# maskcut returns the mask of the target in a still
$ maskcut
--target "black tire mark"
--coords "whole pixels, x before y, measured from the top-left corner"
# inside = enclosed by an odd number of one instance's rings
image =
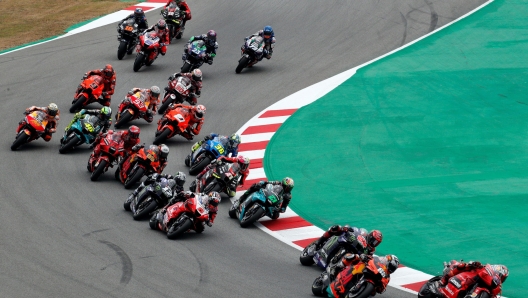
[[[408,27],[407,26],[407,20],[405,16],[400,12],[401,17],[403,22],[404,27],[404,31],[402,39],[400,46],[403,46],[405,43],[407,36]]]
[[[119,257],[120,257],[122,265],[122,274],[120,282],[122,284],[128,284],[132,276],[133,268],[132,262],[130,258],[125,252],[125,251],[118,246],[113,243],[103,240],[99,240],[99,242],[104,244],[106,245],[116,252]]]
[[[431,21],[430,20],[429,31],[427,32],[431,32],[435,30],[438,24],[438,14],[437,14],[431,1],[429,0],[424,0],[425,4],[429,7],[430,11]]]

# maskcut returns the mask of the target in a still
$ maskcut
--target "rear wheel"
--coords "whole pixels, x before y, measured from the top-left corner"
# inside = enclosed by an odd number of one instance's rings
[[[189,218],[185,217],[183,218],[181,217],[177,219],[171,224],[170,223],[167,233],[167,237],[170,239],[174,239],[178,237],[180,235],[184,233],[191,228],[193,224],[191,220]]]
[[[183,34],[183,32],[181,29],[176,35],[176,39],[181,39]]]
[[[349,292],[346,296],[346,298],[368,298],[374,289],[374,285],[369,282],[364,282],[362,286],[354,292]]]
[[[137,208],[135,213],[133,214],[133,218],[134,220],[138,220],[144,217],[145,217],[152,212],[156,210],[157,206],[157,202],[151,198],[147,198],[142,202],[141,202]]]
[[[300,263],[305,266],[310,266],[314,264],[313,256],[311,256],[308,254],[308,250],[314,245],[313,243],[304,248],[300,255]]]
[[[79,111],[81,110],[83,105],[86,100],[86,97],[83,95],[82,95],[77,98],[77,99],[73,104],[69,111],[71,112],[69,113],[74,113]]]
[[[222,190],[222,186],[218,183],[215,181],[207,185],[204,189],[203,193],[209,193],[213,191],[220,192]]]
[[[170,104],[173,103],[173,99],[169,95],[164,103],[160,106],[158,110],[158,114],[163,115]]]
[[[247,66],[249,62],[249,58],[245,56],[243,57],[242,57],[235,71],[236,73],[240,73],[241,72],[243,68],[247,67]]]
[[[171,132],[169,129],[164,129],[155,139],[153,143],[153,144],[158,145],[165,142],[167,139],[167,138]]]
[[[186,62],[185,62],[181,69],[182,74],[183,73],[187,73],[191,71],[192,65]]]
[[[156,230],[158,225],[157,217],[157,213],[154,213],[151,217],[149,221],[149,226],[151,229]]]
[[[18,149],[22,144],[27,143],[27,142],[29,139],[29,135],[25,134],[27,133],[22,132],[17,136],[15,140],[11,146],[11,150],[14,151]]]
[[[120,116],[119,121],[118,119],[114,125],[115,128],[117,128],[123,125],[124,125],[132,120],[133,116],[128,110],[125,110]]]
[[[242,228],[246,228],[259,219],[265,214],[265,210],[259,206],[255,206],[254,208],[252,205],[250,209],[246,211],[246,214],[244,214],[244,218],[241,220],[240,225]],[[247,213],[249,212],[250,214]]]
[[[133,187],[135,183],[139,182],[141,179],[144,173],[144,169],[140,167],[139,166],[133,174],[125,181],[124,186],[127,189],[129,189]]]
[[[91,181],[95,181],[98,180],[99,176],[104,173],[105,169],[106,169],[107,161],[105,160],[101,160],[99,164],[92,173],[90,179],[91,177]]]
[[[200,173],[211,161],[212,160],[208,157],[205,157],[193,165],[191,166],[189,171],[190,175],[196,175]]]
[[[235,219],[236,217],[236,208],[235,210],[234,205],[232,205],[229,210],[228,213],[230,217],[231,218]]]
[[[80,141],[78,137],[75,134],[71,139],[67,140],[66,143],[61,144],[61,146],[59,149],[59,153],[63,154],[70,150],[71,149]]]
[[[127,50],[128,44],[126,41],[121,41],[118,48],[117,54],[118,60],[122,60],[123,59],[125,55]]]
[[[137,54],[137,55],[135,59],[133,67],[133,71],[135,72],[139,71],[139,70],[142,66],[144,62],[145,58],[146,57],[142,54]]]

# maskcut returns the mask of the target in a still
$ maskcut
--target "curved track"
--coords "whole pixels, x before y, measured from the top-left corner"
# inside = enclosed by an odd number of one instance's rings
[[[135,222],[121,206],[128,193],[108,172],[96,183],[91,182],[85,167],[90,150],[85,146],[68,155],[58,155],[58,139],[72,116],[67,112],[76,86],[85,71],[112,63],[117,71],[117,88],[111,107],[115,108],[130,87],[165,86],[168,75],[180,69],[183,40],[169,46],[168,54],[136,73],[132,71],[133,55],[118,62],[115,26],[111,25],[2,56],[0,62],[3,108],[0,112],[3,149],[0,153],[2,164],[0,204],[0,257],[0,297],[111,297],[115,296],[154,297],[199,295],[213,297],[310,297],[310,285],[319,272],[316,268],[302,267],[298,261],[298,251],[273,239],[255,228],[243,229],[227,216],[228,203],[222,203],[215,225],[200,235],[189,235],[178,241],[169,241],[162,233],[150,231],[147,222]],[[207,118],[202,132],[231,133],[267,106],[294,92],[381,55],[445,24],[484,2],[479,0],[326,1],[322,7],[315,1],[266,1],[230,0],[211,5],[209,1],[191,2],[194,19],[188,23],[184,38],[215,28],[218,33],[220,47],[214,65],[204,65],[204,87],[200,101],[207,106]],[[49,144],[40,140],[24,147],[18,152],[8,151],[24,108],[33,104],[44,105],[51,101],[58,103],[62,111],[59,131]],[[267,24],[272,24],[277,34],[278,43],[272,60],[263,62],[239,75],[234,72],[243,38]],[[167,173],[185,169],[183,160],[192,143],[177,138],[168,142],[171,151]],[[155,126],[138,120],[143,142],[153,142]],[[414,295],[390,288],[385,296],[410,298]],[[146,15],[152,23],[160,17],[157,11]]]

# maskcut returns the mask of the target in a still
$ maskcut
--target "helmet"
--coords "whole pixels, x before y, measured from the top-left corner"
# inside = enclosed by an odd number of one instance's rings
[[[127,142],[131,142],[136,143],[139,138],[140,130],[138,126],[133,125],[129,127],[129,128],[126,135],[125,134],[124,141]]]
[[[164,144],[162,144],[159,146],[160,150],[160,157],[164,159],[167,159],[169,152],[170,151],[168,146]]]
[[[50,103],[47,107],[47,113],[51,116],[56,116],[59,110],[57,105],[54,103]]]
[[[206,109],[205,106],[201,105],[199,105],[194,108],[194,114],[197,119],[201,119],[205,114],[206,113]]]
[[[200,69],[194,69],[192,72],[192,79],[196,81],[202,81],[202,73]]]
[[[501,280],[501,283],[504,283],[507,278],[509,274],[509,272],[508,268],[504,265],[492,265],[493,268],[499,276]]]
[[[106,107],[106,106],[100,110],[100,114],[103,119],[106,120],[110,119],[112,114],[112,111],[110,107]]]
[[[134,16],[136,19],[140,18],[144,18],[145,15],[142,8],[136,8],[134,12]]]
[[[266,39],[268,39],[272,37],[273,35],[273,30],[271,26],[265,26],[263,30],[263,37]]]
[[[351,230],[351,226],[347,224],[346,226],[345,224],[342,228],[342,231],[346,232],[350,230]]]
[[[112,66],[113,65],[107,64],[103,70],[104,77],[108,79],[112,78],[112,77],[114,74],[114,70]]]
[[[175,0],[176,4],[180,5],[183,1],[184,3],[184,0]]]
[[[233,148],[237,148],[240,143],[241,143],[241,139],[239,135],[235,133],[233,133],[229,138],[229,145]]]
[[[157,24],[157,26],[156,24],[157,28],[162,29],[162,30],[166,28],[166,22],[162,19],[160,19]]]
[[[285,191],[290,191],[292,190],[294,186],[294,182],[292,178],[286,177],[282,180],[282,185]]]
[[[153,97],[158,98],[160,94],[160,88],[157,86],[152,86],[150,89],[150,93]]]
[[[186,180],[186,176],[183,172],[179,171],[175,176],[174,179],[178,185],[182,187],[184,184]]]
[[[394,255],[386,255],[386,258],[388,262],[387,265],[387,269],[388,269],[390,274],[394,273],[399,266],[400,263],[398,258]]]
[[[373,230],[368,234],[367,239],[368,245],[371,247],[377,247],[382,241],[382,237],[383,239],[382,233],[378,230]]]
[[[240,155],[237,158],[237,160],[242,170],[247,170],[249,166],[250,162],[250,159],[244,157]]]
[[[217,35],[217,33],[213,30],[209,30],[207,34],[207,42],[210,46],[214,46],[216,41]]]
[[[221,197],[219,193],[215,191],[208,193],[209,199],[210,197],[209,204],[210,204],[216,207],[220,203],[221,199]]]

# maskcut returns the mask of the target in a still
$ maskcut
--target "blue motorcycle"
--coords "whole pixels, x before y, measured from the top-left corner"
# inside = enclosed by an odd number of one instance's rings
[[[61,143],[59,150],[61,154],[65,153],[76,146],[83,144],[90,144],[94,141],[96,136],[100,132],[101,128],[95,125],[97,117],[90,115],[85,115],[84,117],[79,119],[71,125],[70,129],[67,130],[60,141]]]
[[[278,185],[268,184],[267,186],[253,193],[241,204],[238,203],[238,200],[234,202],[229,211],[229,216],[232,218],[238,218],[240,222],[240,226],[243,228],[247,227],[262,217],[267,216],[271,218],[275,210],[279,209],[282,203],[282,200],[279,195],[282,191],[282,187]]]
[[[218,158],[227,154],[226,146],[228,139],[216,137],[211,140],[205,141],[200,147],[196,148],[199,145],[195,144],[193,147],[193,152],[185,159],[185,164],[190,167],[189,173],[192,175],[196,175],[200,173],[210,162]]]
[[[205,42],[202,40],[195,40],[187,45],[187,54],[183,55],[184,64],[181,68],[181,73],[186,73],[190,72],[195,69],[200,67],[204,63],[204,59],[207,57]]]

